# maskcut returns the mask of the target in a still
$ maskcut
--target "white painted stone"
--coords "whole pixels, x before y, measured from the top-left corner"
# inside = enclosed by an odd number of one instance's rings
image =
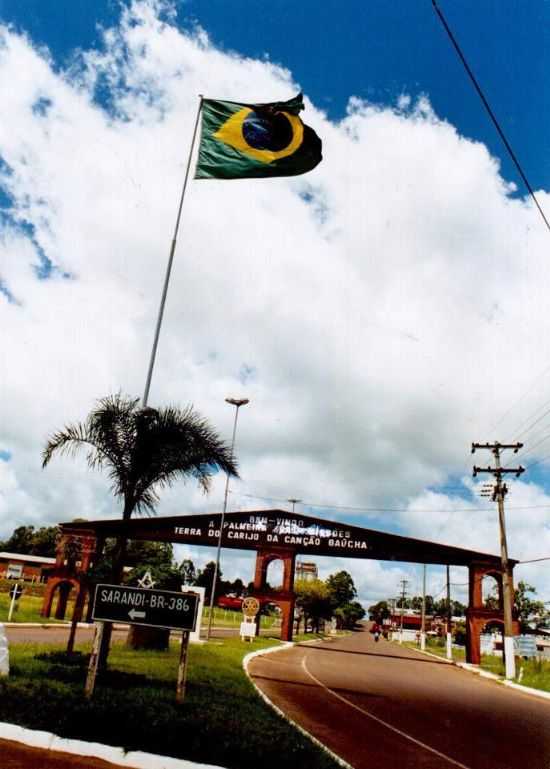
[[[189,634],[189,639],[191,643],[199,643],[200,641],[201,625],[205,600],[205,587],[182,585],[182,591],[193,593],[199,595],[199,603],[197,615],[196,629]]]
[[[128,769],[224,769],[221,767],[212,765],[200,764],[181,759],[147,753],[139,751],[132,751],[126,754],[120,766],[128,767]]]
[[[0,676],[9,676],[9,650],[8,641],[4,625],[0,623]]]
[[[24,742],[25,733],[27,730],[20,726],[15,724],[5,723],[0,723],[0,738],[17,742]]]
[[[51,750],[76,755],[99,758],[109,762],[119,764],[124,758],[125,754],[122,748],[101,744],[101,743],[62,738],[54,735],[50,747]]]

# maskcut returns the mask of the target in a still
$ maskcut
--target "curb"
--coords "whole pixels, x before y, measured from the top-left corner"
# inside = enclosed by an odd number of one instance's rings
[[[61,629],[70,627],[71,623],[62,622],[54,623],[35,623],[13,622],[4,622],[3,625],[7,628],[57,628]],[[83,622],[77,623],[77,628],[85,628],[92,627],[94,626]]]
[[[355,768],[335,753],[304,728],[292,719],[270,700],[267,696],[255,683],[248,671],[248,664],[255,657],[284,650],[296,646],[294,642],[285,642],[278,646],[271,647],[247,654],[243,659],[242,664],[245,674],[262,700],[281,717],[328,755],[338,764],[345,769],[353,769]]]
[[[470,663],[456,661],[447,659],[423,650],[416,649],[419,653],[424,654],[457,667],[486,679],[492,680],[500,684],[514,689],[521,692],[537,697],[541,699],[550,700],[550,692],[525,686],[511,681],[505,680],[496,674],[484,670],[477,666]]]
[[[62,738],[50,732],[33,730],[5,722],[0,722],[0,738],[44,750],[70,754],[84,758],[89,757],[97,758],[128,769],[223,769],[223,767],[196,763],[191,761],[138,751],[125,752],[123,748],[92,742]]]
[[[546,700],[550,700],[550,692],[525,686],[508,680],[503,679],[497,675],[481,669],[468,663],[454,663],[459,667],[467,671],[475,674],[481,677],[493,680],[500,684],[514,689],[521,692]]]

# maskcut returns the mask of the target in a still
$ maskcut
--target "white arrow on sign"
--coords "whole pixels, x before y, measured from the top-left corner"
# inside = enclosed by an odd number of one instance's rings
[[[147,617],[145,612],[136,611],[136,610],[132,608],[129,612],[129,617],[133,620],[137,618],[143,618]]]

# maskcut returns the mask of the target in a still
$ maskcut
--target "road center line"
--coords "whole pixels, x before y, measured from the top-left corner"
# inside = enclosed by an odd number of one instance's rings
[[[308,655],[304,655],[301,665],[305,673],[317,684],[333,696],[364,715],[382,725],[406,739],[426,750],[442,758],[460,769],[470,769],[469,767],[453,759],[441,752],[404,732],[355,704],[327,686],[309,671],[306,661]]]

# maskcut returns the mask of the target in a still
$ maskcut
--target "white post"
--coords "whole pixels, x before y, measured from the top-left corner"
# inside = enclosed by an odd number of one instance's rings
[[[195,629],[189,633],[189,641],[192,643],[200,643],[201,624],[205,601],[205,587],[183,585],[181,589],[187,593],[192,593],[199,596],[199,603],[197,613],[197,620]]]
[[[422,608],[421,627],[421,631],[420,646],[421,650],[425,650],[426,646],[425,618],[426,612],[426,564],[423,564],[423,587]]]
[[[13,590],[13,594],[11,598],[10,606],[7,621],[11,622],[14,609],[16,601],[17,593],[17,586],[14,586]]]
[[[0,676],[9,676],[9,651],[8,640],[6,634],[4,625],[0,623]]]

